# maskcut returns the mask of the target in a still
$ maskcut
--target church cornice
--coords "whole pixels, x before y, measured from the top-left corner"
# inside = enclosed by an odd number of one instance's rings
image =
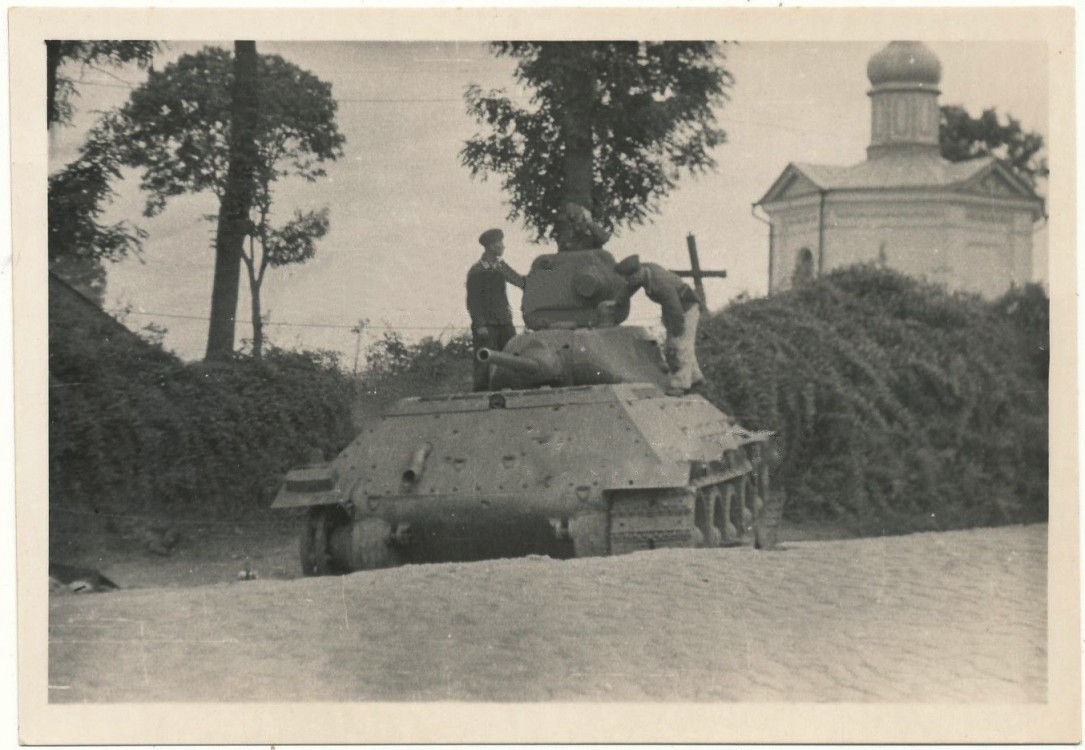
[[[802,174],[801,170],[793,162],[788,164],[779,176],[773,183],[765,194],[753,206],[767,206],[780,200],[788,193],[790,188]]]
[[[1043,204],[1044,200],[1035,190],[1030,183],[1020,176],[1005,162],[999,159],[993,159],[988,166],[960,185],[960,191],[965,192],[974,192],[978,194],[985,194],[990,193],[996,195],[1000,193],[996,185],[984,182],[988,180],[1002,180],[1006,185],[1007,189],[1004,193],[1013,197],[1036,202]]]
[[[758,203],[768,213],[786,210],[793,206],[819,202],[824,195],[826,202],[836,203],[842,200],[852,200],[867,195],[879,195],[886,199],[970,201],[1031,211],[1035,221],[1045,216],[1044,201],[1029,184],[998,159],[987,157],[966,162],[951,163],[943,159],[926,157],[912,160],[901,160],[886,169],[886,162],[865,162],[849,167],[789,164]],[[893,176],[899,180],[910,179],[914,184],[891,184]]]

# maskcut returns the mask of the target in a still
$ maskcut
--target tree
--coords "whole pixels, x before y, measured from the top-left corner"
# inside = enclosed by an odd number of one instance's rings
[[[643,223],[651,213],[659,213],[659,200],[673,188],[683,169],[694,175],[716,167],[709,151],[726,140],[726,133],[716,125],[715,109],[726,102],[734,78],[724,67],[724,46],[710,42],[500,42],[492,44],[494,54],[518,59],[515,80],[533,91],[529,107],[518,106],[501,90],[484,92],[474,84],[465,93],[468,112],[478,123],[488,125],[491,132],[473,136],[461,151],[461,160],[475,178],[498,174],[510,198],[510,219],[519,219],[535,230],[537,241],[557,236],[561,208],[567,201],[585,206],[606,229]]]
[[[106,115],[88,134],[77,159],[48,178],[48,256],[50,269],[101,305],[103,300],[106,280],[105,261],[115,262],[130,254],[139,254],[145,234],[140,228],[124,221],[109,225],[99,223],[104,207],[113,197],[112,180],[119,177],[120,165],[112,147],[115,119]],[[148,67],[161,45],[155,41],[71,41],[47,40],[47,127],[70,123],[72,112],[71,98],[77,94],[74,81],[60,71],[65,64],[75,62],[98,69],[99,63],[115,67],[135,62],[139,67]]]
[[[307,212],[295,211],[293,219],[279,229],[272,228],[268,221],[269,204],[259,205],[260,219],[249,239],[249,250],[241,255],[247,269],[250,288],[253,329],[253,355],[255,359],[261,359],[264,340],[261,313],[260,291],[266,269],[305,262],[313,257],[316,251],[316,242],[326,234],[329,228],[328,209]]]
[[[73,80],[60,73],[61,66],[69,62],[76,62],[92,67],[102,64],[117,67],[133,62],[145,68],[150,66],[155,54],[161,47],[160,43],[151,41],[127,40],[76,41],[72,40],[46,40],[47,72],[47,124],[50,128],[55,123],[66,124],[70,122],[72,112],[71,97],[77,94]]]
[[[216,236],[216,274],[207,357],[232,356],[238,285],[245,238],[259,243],[275,237],[267,221],[271,210],[273,186],[281,179],[293,175],[312,181],[325,174],[324,164],[341,156],[344,140],[334,120],[337,108],[330,85],[276,55],[255,55],[256,86],[241,84],[229,51],[208,47],[195,54],[185,55],[161,71],[151,73],[146,83],[134,92],[122,112],[126,125],[125,162],[142,170],[141,186],[147,193],[145,214],[152,216],[162,211],[170,197],[189,192],[211,191],[219,198],[219,230]],[[255,103],[254,153],[238,163],[232,157],[249,139],[233,144],[240,111],[251,112]],[[242,185],[252,193],[238,197],[227,192],[228,185]],[[237,112],[233,92],[253,99]],[[250,281],[264,281],[259,264],[254,264]],[[308,228],[317,226],[312,222],[302,222]]]
[[[215,263],[208,337],[205,356],[207,360],[227,360],[233,356],[240,267],[245,238],[252,232],[249,215],[254,203],[258,158],[256,136],[259,117],[259,93],[258,58],[254,41],[236,41],[229,101],[230,129],[227,139],[227,164],[225,180],[221,192],[215,246]]]
[[[112,181],[120,176],[122,157],[114,146],[118,138],[118,121],[115,115],[107,115],[89,132],[77,158],[49,178],[48,189],[48,256],[51,263],[66,259],[69,265],[75,260],[116,262],[131,254],[139,254],[146,232],[125,221],[109,225],[99,223],[104,207],[113,197]]]
[[[973,118],[963,107],[949,105],[941,107],[939,138],[942,156],[950,161],[957,162],[990,155],[1000,158],[1019,176],[1035,188],[1039,179],[1047,177],[1049,172],[1046,158],[1039,156],[1044,146],[1043,136],[1035,132],[1024,132],[1019,121],[1008,115],[1004,124],[994,108],[988,108],[977,118]]]

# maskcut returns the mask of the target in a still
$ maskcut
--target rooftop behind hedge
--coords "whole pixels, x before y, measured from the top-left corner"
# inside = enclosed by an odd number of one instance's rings
[[[746,427],[778,430],[780,463],[775,470],[776,484],[788,492],[787,516],[793,520],[814,519],[840,521],[861,533],[885,533],[1043,520],[1047,515],[1047,393],[1048,299],[1035,284],[1013,290],[995,302],[933,286],[880,267],[860,266],[836,271],[789,292],[730,305],[702,322],[697,347],[702,368],[711,381],[705,395]]]

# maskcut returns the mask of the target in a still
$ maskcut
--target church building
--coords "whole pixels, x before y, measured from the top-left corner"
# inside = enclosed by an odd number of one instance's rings
[[[1033,225],[1045,216],[1043,201],[1029,185],[993,156],[953,163],[940,157],[939,139],[941,63],[931,50],[919,42],[894,41],[871,58],[866,71],[871,85],[871,138],[866,161],[850,167],[790,163],[758,203],[770,219],[769,292],[776,292],[838,267],[863,262],[875,262],[949,287],[993,297],[1032,279]]]

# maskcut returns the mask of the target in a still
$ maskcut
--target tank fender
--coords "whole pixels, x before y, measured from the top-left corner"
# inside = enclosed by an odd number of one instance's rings
[[[286,475],[278,493],[272,504],[272,508],[306,507],[342,504],[345,499],[339,485],[339,475],[333,464],[328,463],[301,467],[290,470]]]

